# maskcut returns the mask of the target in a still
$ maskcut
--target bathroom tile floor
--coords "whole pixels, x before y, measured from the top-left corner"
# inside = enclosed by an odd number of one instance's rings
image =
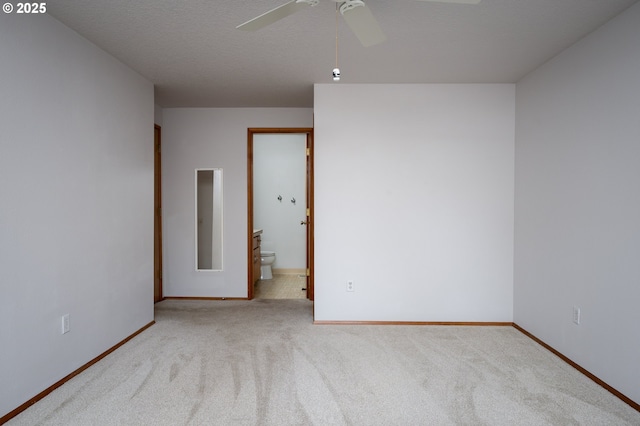
[[[254,289],[254,297],[262,299],[306,299],[306,277],[295,274],[274,274],[273,279],[269,280],[259,280]]]

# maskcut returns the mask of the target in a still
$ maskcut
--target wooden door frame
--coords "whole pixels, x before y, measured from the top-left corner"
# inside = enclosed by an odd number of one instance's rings
[[[306,164],[307,207],[309,210],[307,220],[307,267],[308,271],[307,278],[307,298],[312,301],[314,300],[314,208],[313,152],[313,128],[248,128],[247,135],[247,204],[248,208],[247,223],[247,247],[248,293],[247,297],[249,300],[253,299],[254,293],[253,258],[253,202],[253,140],[255,134],[306,134],[306,146],[308,150]]]
[[[162,205],[161,186],[161,126],[154,124],[154,304],[163,300],[162,269],[162,223],[161,206]],[[156,293],[156,285],[159,286],[157,296]]]

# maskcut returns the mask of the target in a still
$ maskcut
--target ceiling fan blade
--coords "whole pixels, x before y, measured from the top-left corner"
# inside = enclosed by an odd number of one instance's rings
[[[279,20],[297,12],[310,6],[315,6],[318,2],[318,0],[293,0],[267,12],[244,23],[235,28],[248,31],[255,31],[265,27]]]
[[[473,5],[480,3],[481,0],[419,0],[417,1],[434,2],[445,3],[466,4],[475,4]]]
[[[376,45],[386,40],[386,37],[369,8],[361,0],[347,0],[341,7],[340,11],[347,24],[351,30],[365,47]]]

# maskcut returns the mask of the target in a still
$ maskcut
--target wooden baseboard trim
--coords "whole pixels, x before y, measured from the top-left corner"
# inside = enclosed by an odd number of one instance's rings
[[[0,418],[0,425],[5,423],[48,395],[56,389],[71,379],[98,362],[150,327],[156,323],[152,321],[103,353],[99,355],[74,371],[58,381],[18,407],[1,417]]]
[[[314,320],[313,325],[373,325],[377,326],[382,325],[397,325],[404,326],[409,325],[414,326],[512,326],[513,322],[433,322],[411,321],[332,321]]]
[[[286,268],[273,268],[271,272],[275,275],[305,275],[306,273],[306,269]]]
[[[593,381],[636,410],[640,412],[640,405],[605,382],[555,349],[544,342],[515,323],[513,323],[513,327],[551,352]]]
[[[171,297],[166,297],[162,299],[165,300],[193,300],[191,301],[203,300],[249,300],[245,297],[246,298],[234,297],[194,297],[184,296],[186,297],[178,296],[173,296]]]

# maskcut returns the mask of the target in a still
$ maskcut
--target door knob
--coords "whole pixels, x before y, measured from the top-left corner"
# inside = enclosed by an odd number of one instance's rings
[[[305,225],[309,223],[305,221],[301,221],[300,224],[301,225]]]

